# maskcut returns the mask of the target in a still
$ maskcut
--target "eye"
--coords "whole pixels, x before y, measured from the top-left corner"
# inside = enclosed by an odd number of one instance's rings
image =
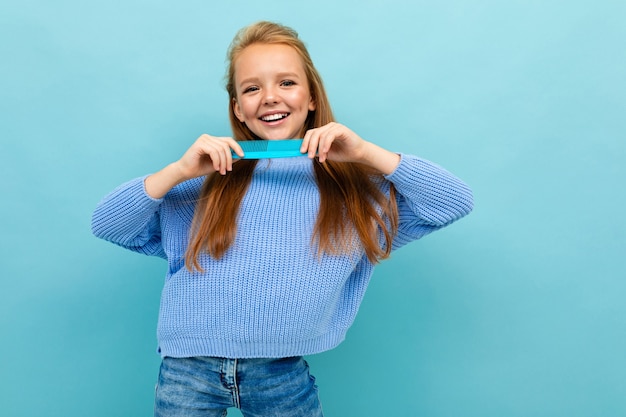
[[[286,87],[292,86],[296,84],[294,81],[290,80],[282,80],[280,84],[281,86]]]
[[[250,87],[246,87],[243,91],[244,94],[253,92],[258,91],[258,87],[256,86],[248,86]]]

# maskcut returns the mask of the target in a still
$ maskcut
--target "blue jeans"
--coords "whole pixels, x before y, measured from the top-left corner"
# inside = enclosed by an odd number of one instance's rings
[[[207,357],[177,358],[165,357],[162,362],[155,397],[155,417],[202,417],[226,416],[227,408],[234,407],[239,408],[245,417],[319,417],[323,416],[314,377],[310,375],[308,365],[302,357],[275,359],[228,359]]]

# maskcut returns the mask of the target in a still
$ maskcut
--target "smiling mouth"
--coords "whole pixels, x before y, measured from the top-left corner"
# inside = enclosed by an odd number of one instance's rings
[[[281,120],[289,116],[289,113],[275,113],[277,114],[273,114],[260,117],[259,119],[265,122],[272,122],[276,121]]]

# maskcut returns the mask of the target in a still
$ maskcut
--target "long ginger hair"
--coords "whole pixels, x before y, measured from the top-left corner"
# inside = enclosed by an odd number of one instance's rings
[[[397,231],[398,215],[393,184],[387,197],[376,184],[381,182],[381,174],[362,164],[328,161],[321,163],[315,158],[313,164],[320,195],[320,205],[311,244],[317,244],[319,253],[340,254],[354,252],[354,238],[358,237],[362,249],[370,261],[374,263],[389,256],[393,237]],[[193,219],[190,243],[186,253],[186,266],[202,270],[197,257],[207,251],[214,259],[220,259],[232,244],[236,234],[239,207],[251,181],[257,160],[241,160],[234,164],[230,173],[226,175],[215,173],[208,176],[203,185]],[[302,60],[315,110],[309,112],[303,131],[325,125],[335,120],[320,76],[314,65],[304,44],[293,29],[279,24],[268,22],[259,22],[239,30],[228,50],[228,70],[226,76],[226,87],[229,97],[229,116],[234,140],[254,140],[259,139],[244,123],[239,121],[234,112],[233,104],[236,99],[235,76],[235,62],[245,48],[254,44],[283,44],[293,47]],[[379,236],[380,231],[384,236],[384,245],[380,245]]]

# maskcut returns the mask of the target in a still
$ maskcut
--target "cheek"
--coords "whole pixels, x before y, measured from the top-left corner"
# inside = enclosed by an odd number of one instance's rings
[[[244,101],[239,102],[239,118],[242,122],[247,119],[249,119],[254,116],[255,113],[250,103],[246,102],[246,100],[242,100]]]
[[[311,110],[312,100],[309,93],[305,91],[301,91],[297,93],[295,93],[292,97],[293,103],[298,103],[298,107],[305,109]]]

